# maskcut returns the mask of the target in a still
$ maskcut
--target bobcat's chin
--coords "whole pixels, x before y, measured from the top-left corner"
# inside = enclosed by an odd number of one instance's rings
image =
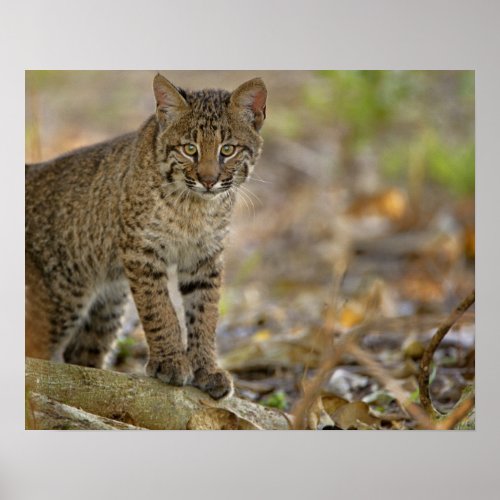
[[[220,187],[209,189],[191,186],[187,185],[188,189],[203,199],[208,200],[213,199],[226,192],[229,191],[232,186]]]
[[[218,197],[222,194],[228,191],[225,188],[224,190],[210,191],[200,192],[196,191],[196,194],[201,198],[208,201],[213,200]]]

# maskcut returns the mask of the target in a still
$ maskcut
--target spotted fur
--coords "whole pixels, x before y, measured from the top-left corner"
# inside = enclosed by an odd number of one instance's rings
[[[231,93],[223,90],[182,91],[158,74],[153,83],[157,114],[150,117],[138,131],[106,142],[70,152],[53,160],[26,167],[26,353],[30,356],[54,359],[87,366],[101,367],[120,327],[123,309],[131,291],[145,332],[150,351],[147,373],[173,385],[193,384],[217,399],[228,395],[232,389],[231,377],[216,364],[215,333],[222,272],[222,253],[237,190],[251,172],[261,152],[262,142],[259,131],[265,117],[266,88],[260,79],[250,80]],[[183,298],[188,336],[186,346],[167,288],[167,268],[177,266],[179,288]]]

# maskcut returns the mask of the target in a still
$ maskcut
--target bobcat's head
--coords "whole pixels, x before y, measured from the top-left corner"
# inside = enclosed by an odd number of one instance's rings
[[[260,154],[263,141],[259,133],[265,117],[267,91],[263,82],[259,77],[246,82],[231,93],[224,90],[206,90],[187,92],[177,88],[158,73],[154,79],[154,93],[156,101],[156,116],[159,126],[159,133],[156,140],[157,157],[160,161],[160,171],[166,182],[173,184],[175,188],[191,190],[204,198],[209,198],[237,187],[246,180]]]

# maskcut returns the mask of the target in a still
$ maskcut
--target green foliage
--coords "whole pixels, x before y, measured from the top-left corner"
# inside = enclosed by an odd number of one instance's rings
[[[285,410],[288,405],[288,400],[287,396],[285,392],[281,390],[279,390],[262,399],[261,403],[266,406],[276,408],[281,410]]]
[[[443,142],[436,142],[429,147],[428,156],[429,174],[430,178],[451,189],[458,194],[470,194],[474,192],[475,182],[475,166],[474,162],[475,148],[473,143],[460,146],[449,146]]]
[[[66,82],[69,76],[70,72],[64,71],[40,70],[28,70],[25,72],[26,80],[26,84],[27,88],[33,88],[39,91],[48,88],[53,89],[57,89],[63,86]]]
[[[360,147],[368,145],[378,160],[382,173],[399,178],[410,177],[420,170],[425,178],[442,186],[459,195],[473,194],[475,178],[474,153],[474,71],[322,71],[304,90],[306,106],[325,126],[334,127],[341,132],[342,159],[355,159]]]
[[[339,125],[349,130],[355,138],[355,142],[359,143],[372,139],[379,129],[383,127],[394,119],[398,103],[407,96],[410,90],[411,80],[405,72],[383,71],[325,71],[320,73],[322,79],[307,88],[305,93],[306,103],[326,120],[333,120]]]
[[[400,177],[406,174],[411,175],[411,171],[420,170],[426,178],[447,188],[452,192],[458,195],[469,195],[474,193],[475,187],[475,147],[473,141],[463,144],[453,144],[438,136],[435,130],[426,130],[411,143],[400,144],[388,149],[382,157],[381,161],[383,172],[390,177]]]

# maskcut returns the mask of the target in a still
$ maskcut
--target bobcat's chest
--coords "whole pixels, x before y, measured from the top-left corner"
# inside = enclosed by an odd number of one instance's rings
[[[158,244],[165,259],[170,263],[179,264],[195,262],[208,255],[212,255],[222,249],[222,243],[227,231],[227,220],[215,211],[190,209],[173,211],[167,206],[156,211],[156,215],[147,233],[149,241],[154,241]]]

